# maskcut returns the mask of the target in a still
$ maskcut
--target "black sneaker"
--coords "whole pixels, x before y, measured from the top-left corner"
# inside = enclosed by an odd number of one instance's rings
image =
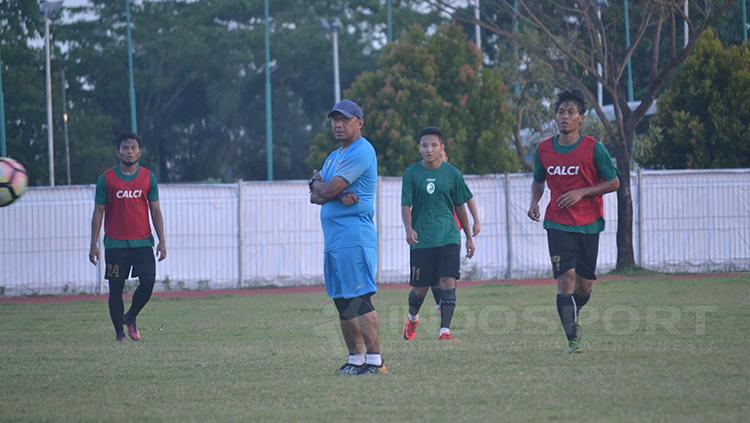
[[[378,366],[371,364],[366,364],[365,366],[365,370],[362,374],[369,375],[387,375],[388,373],[388,368],[387,368],[384,364],[384,363],[379,366]]]
[[[350,363],[346,363],[338,369],[335,373],[338,376],[357,376],[365,374],[367,367],[366,365],[354,365]]]
[[[116,334],[116,342],[119,343],[124,343],[126,340],[125,334],[123,333],[120,333]]]

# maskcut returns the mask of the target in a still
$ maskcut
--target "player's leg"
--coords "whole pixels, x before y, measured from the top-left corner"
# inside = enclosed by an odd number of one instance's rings
[[[129,336],[135,341],[140,340],[140,334],[136,325],[136,318],[151,298],[155,282],[155,260],[153,250],[149,247],[131,249],[133,264],[133,276],[139,278],[139,283],[133,295],[131,306],[123,318],[128,330]]]
[[[425,299],[431,281],[435,280],[435,276],[432,272],[433,268],[434,256],[435,249],[431,248],[426,248],[422,249],[414,249],[410,251],[410,284],[411,288],[408,297],[408,303],[409,309],[405,323],[403,333],[404,340],[411,341],[416,338],[416,331],[419,321],[419,311]]]
[[[581,309],[590,299],[593,284],[596,279],[596,267],[598,255],[598,251],[599,233],[595,234],[580,234],[576,270],[576,279],[574,296],[579,314]]]
[[[557,289],[556,306],[561,323],[570,348],[571,352],[581,352],[576,342],[578,342],[575,323],[577,311],[574,295],[576,280],[577,234],[551,229],[548,229],[548,245],[553,271],[553,275],[557,281]]]
[[[579,317],[581,310],[589,301],[591,297],[593,283],[596,279],[596,267],[598,252],[599,233],[595,234],[579,234],[579,241],[578,256],[576,268],[576,273],[575,290],[573,295],[576,305],[576,319],[575,323],[576,329],[576,338],[579,342],[582,337],[582,331]]]
[[[460,263],[460,244],[452,244],[439,247],[438,252],[439,257],[436,263],[436,271],[439,276],[441,292],[440,302],[441,316],[441,321],[438,340],[452,340],[453,338],[450,332],[452,321],[456,306],[456,281],[459,277]]]
[[[408,300],[409,309],[408,316],[409,320],[416,321],[418,320],[418,315],[421,307],[426,297],[428,289],[427,287],[423,287],[413,286],[410,290]]]
[[[354,311],[357,306],[352,304],[352,299],[338,298],[333,298],[334,302],[339,313],[339,319],[341,330],[348,352],[348,357],[347,361],[337,372],[338,375],[357,375],[364,373],[366,361],[363,338],[360,329],[359,323],[355,318]]]
[[[356,319],[360,329],[366,350],[366,366],[365,373],[370,374],[379,374],[384,375],[388,373],[388,369],[384,364],[381,354],[381,350],[379,338],[379,316],[371,301],[371,295],[369,294],[359,298],[360,303],[358,312],[359,316]]]
[[[441,310],[440,307],[441,290],[440,286],[440,282],[441,281],[437,280],[435,282],[430,285],[430,288],[435,302],[438,315],[440,315]]]
[[[122,296],[124,288],[125,281],[130,271],[129,266],[126,270],[123,260],[123,249],[106,249],[105,254],[105,260],[106,264],[105,277],[109,283],[109,290],[108,307],[110,316],[116,335],[116,341],[125,341],[125,336],[123,328],[123,319],[124,305]]]
[[[358,328],[360,337],[365,349],[365,368],[363,374],[387,374],[387,369],[383,364],[380,347],[379,334],[380,327],[379,322],[379,317],[372,302],[372,297],[377,291],[376,280],[376,248],[355,247],[346,249],[344,256],[346,260],[341,260],[340,274],[346,275],[346,279],[341,283],[345,298],[349,298],[348,307],[344,310],[342,318],[350,321]]]
[[[109,291],[108,306],[111,320],[116,333],[116,341],[125,341],[125,334],[123,328],[123,319],[124,305],[122,296],[125,282],[125,279],[109,279]]]
[[[348,279],[358,278],[359,273],[356,268],[365,264],[361,251],[358,247],[333,250],[325,252],[324,270],[327,293],[333,299],[339,314],[340,327],[348,350],[348,361],[335,373],[339,375],[359,375],[365,373],[366,361],[364,343],[359,322],[355,319],[360,306],[356,300],[358,296],[356,291],[351,289]],[[374,282],[374,269],[372,269],[372,283],[363,284],[373,293],[376,289]]]

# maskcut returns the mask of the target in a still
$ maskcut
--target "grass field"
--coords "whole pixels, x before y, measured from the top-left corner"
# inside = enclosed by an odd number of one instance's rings
[[[390,375],[352,378],[332,376],[346,358],[333,307],[322,294],[254,297],[213,297],[197,299],[152,300],[139,319],[142,342],[116,345],[104,302],[90,302],[54,305],[0,305],[0,421],[418,421],[746,421],[750,412],[750,274],[696,280],[676,280],[663,276],[643,276],[596,284],[593,297],[582,313],[584,353],[568,355],[554,306],[555,288],[494,285],[459,288],[454,333],[461,341],[455,345],[438,344],[436,313],[430,299],[424,305],[417,340],[407,344],[400,336],[406,307],[406,291],[384,290],[374,298],[380,312],[383,352]]]

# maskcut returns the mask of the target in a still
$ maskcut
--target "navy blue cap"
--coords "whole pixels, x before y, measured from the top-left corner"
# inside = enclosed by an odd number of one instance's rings
[[[330,112],[328,113],[328,117],[330,117],[335,113],[340,113],[349,118],[356,117],[363,120],[363,113],[361,108],[353,101],[348,99],[344,99],[334,105]]]

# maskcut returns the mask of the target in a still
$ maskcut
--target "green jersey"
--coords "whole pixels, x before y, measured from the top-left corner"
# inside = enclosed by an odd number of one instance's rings
[[[421,161],[407,168],[403,176],[402,185],[401,205],[411,207],[412,225],[417,234],[418,244],[410,246],[412,249],[429,248],[461,243],[460,235],[454,219],[454,207],[460,206],[470,200],[473,196],[466,184],[460,171],[452,165],[444,162],[436,169],[426,169]]]

